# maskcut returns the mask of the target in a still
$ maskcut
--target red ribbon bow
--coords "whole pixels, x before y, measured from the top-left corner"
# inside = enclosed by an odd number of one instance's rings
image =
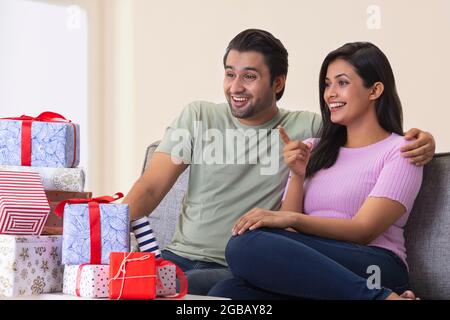
[[[170,298],[182,298],[187,294],[188,288],[188,282],[186,277],[184,273],[180,267],[171,261],[165,260],[162,258],[158,258],[156,261],[157,271],[159,267],[170,266],[175,266],[176,268],[176,276],[179,280],[179,286],[180,292],[176,295]],[[157,278],[158,284],[159,285],[161,285],[161,281],[159,277]]]
[[[59,202],[55,209],[55,214],[60,217],[64,216],[63,215],[65,204],[82,204],[87,203],[89,209],[90,231],[90,264],[101,264],[101,231],[100,214],[99,203],[110,203],[123,197],[123,193],[119,192],[114,194],[114,196],[106,196],[84,199],[70,199]]]
[[[60,122],[71,123],[74,128],[74,141],[75,139],[74,148],[75,148],[73,161],[71,167],[75,164],[76,156],[76,128],[74,124],[63,116],[55,112],[45,111],[40,114],[36,117],[29,116],[23,115],[19,117],[0,118],[6,120],[17,120],[22,121],[21,140],[21,166],[31,166],[31,127],[33,121],[48,122]]]

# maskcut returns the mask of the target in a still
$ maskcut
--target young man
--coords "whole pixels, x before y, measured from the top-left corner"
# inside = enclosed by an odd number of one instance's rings
[[[225,76],[224,81],[224,92],[228,103],[217,104],[201,101],[190,103],[168,128],[147,169],[125,198],[124,203],[129,203],[131,219],[137,219],[152,212],[170,189],[181,173],[190,165],[188,192],[183,202],[182,210],[173,240],[162,252],[163,257],[176,263],[185,271],[189,284],[189,293],[205,295],[216,282],[231,277],[224,255],[225,247],[230,236],[232,227],[239,217],[254,207],[276,210],[280,207],[282,194],[290,171],[284,163],[277,127],[281,125],[292,139],[299,140],[317,136],[321,125],[321,117],[315,113],[304,111],[291,112],[277,107],[277,102],[283,95],[288,68],[288,54],[281,42],[265,30],[249,29],[238,34],[229,44],[224,57]],[[422,165],[431,160],[435,149],[433,137],[429,134],[413,128],[406,135],[418,139],[407,147],[404,154],[418,165]]]

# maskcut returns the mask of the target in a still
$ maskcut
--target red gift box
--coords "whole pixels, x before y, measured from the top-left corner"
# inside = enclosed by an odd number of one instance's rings
[[[111,252],[110,257],[109,286],[109,299],[123,299],[146,300],[156,299],[156,284],[157,280],[156,271],[156,263],[154,253],[142,252]]]

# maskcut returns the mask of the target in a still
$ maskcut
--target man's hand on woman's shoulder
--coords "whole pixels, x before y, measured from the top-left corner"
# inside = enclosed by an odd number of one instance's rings
[[[409,159],[410,162],[418,166],[422,166],[426,164],[431,161],[435,153],[436,144],[433,136],[429,133],[416,128],[412,128],[406,132],[404,136],[406,140],[416,139],[415,141],[405,145],[401,148],[402,156]]]

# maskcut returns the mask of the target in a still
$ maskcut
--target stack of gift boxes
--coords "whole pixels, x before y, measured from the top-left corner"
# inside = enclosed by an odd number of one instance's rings
[[[161,258],[156,240],[146,218],[129,222],[128,205],[111,203],[124,195],[117,193],[114,197],[92,198],[91,192],[84,192],[85,175],[82,168],[78,168],[80,151],[79,126],[56,113],[45,112],[35,118],[27,116],[0,119],[0,296],[11,296],[61,292],[82,297],[121,299],[154,299],[157,295],[181,297],[187,292],[187,284],[183,272],[174,264]],[[141,252],[130,252],[130,224],[134,232]],[[180,280],[180,294],[176,294],[175,280]]]
[[[92,254],[93,249],[92,238],[83,242],[90,242],[90,248],[85,247],[85,251],[81,254],[76,253],[74,247],[81,248],[81,243],[69,249],[70,244],[75,243],[71,240],[77,232],[76,227],[66,235],[66,228],[70,223],[67,215],[72,209],[65,206],[64,215],[65,215],[63,249],[63,263],[66,264],[64,274],[64,293],[82,297],[120,299],[153,299],[157,296],[169,296],[177,298],[183,297],[187,291],[187,281],[182,271],[174,264],[161,258],[157,242],[146,217],[131,222],[132,229],[136,236],[140,252],[130,252],[126,250],[120,250],[122,239],[116,235],[111,236],[117,243],[107,243],[108,239],[101,239],[102,248],[101,254]],[[178,277],[181,292],[177,295],[176,281]],[[124,225],[116,220],[115,226]],[[127,205],[118,205],[123,207],[127,210]],[[103,208],[112,205],[104,204]],[[101,219],[103,225],[103,220],[107,220],[107,217]],[[101,264],[97,262],[101,259]],[[104,228],[102,224],[102,232]]]
[[[83,193],[85,173],[82,168],[76,168],[79,163],[79,126],[60,115],[52,112],[45,112],[36,117],[25,116],[0,119],[0,296],[12,296],[36,294],[62,291],[63,268],[61,264],[61,239],[62,223],[61,219],[49,219],[51,209],[47,197],[55,192],[68,192]],[[54,235],[46,235],[44,231],[48,226]],[[52,224],[47,226],[47,221]]]

